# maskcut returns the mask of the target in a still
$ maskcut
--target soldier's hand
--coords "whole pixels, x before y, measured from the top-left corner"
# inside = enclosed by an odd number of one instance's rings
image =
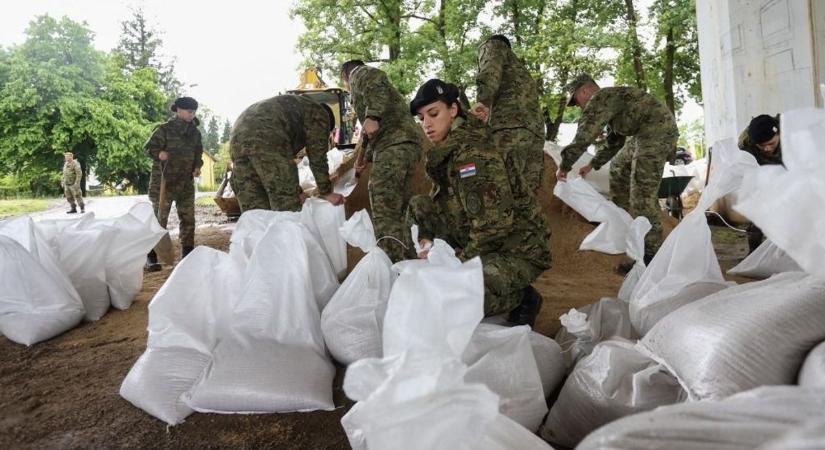
[[[201,172],[200,168],[197,168],[193,170],[193,177],[199,177],[201,173]]]
[[[361,174],[366,167],[366,162],[362,160],[357,160],[354,165],[354,167],[357,176]]]
[[[567,171],[563,171],[560,169],[559,169],[556,174],[557,181],[564,182],[568,181],[567,180]]]
[[[579,173],[579,174],[582,178],[586,177],[587,174],[592,171],[593,167],[589,164],[586,165],[580,168]]]
[[[308,197],[304,192],[302,192],[298,194],[299,201],[303,206],[303,204]]]
[[[431,249],[433,244],[431,240],[427,239],[420,239],[419,242],[421,251],[417,252],[417,257],[420,259],[427,259],[430,248]]]
[[[336,206],[341,205],[345,203],[345,198],[343,195],[336,193],[330,193],[325,195],[324,194],[323,199],[324,199],[332,204]]]
[[[164,151],[160,151],[158,155],[158,159],[161,161],[167,161],[168,159],[168,152]]]
[[[363,127],[363,131],[368,138],[372,139],[379,129],[380,125],[378,121],[372,118],[366,118]]]
[[[489,117],[490,108],[485,105],[481,103],[476,103],[472,108],[470,112],[482,121],[486,123]]]

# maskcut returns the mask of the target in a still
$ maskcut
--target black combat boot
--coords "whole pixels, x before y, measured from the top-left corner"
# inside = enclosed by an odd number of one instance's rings
[[[635,260],[628,259],[615,266],[614,271],[618,274],[624,276],[628,274],[635,264]]]
[[[148,272],[156,272],[162,270],[162,266],[158,262],[157,256],[154,250],[151,250],[147,255],[147,259],[146,263],[145,268]]]
[[[643,261],[645,265],[645,266],[649,266],[652,260],[655,256],[655,252],[653,253],[647,253],[647,252],[644,254]]]
[[[541,296],[536,289],[530,286],[524,289],[521,304],[511,311],[508,317],[509,322],[516,325],[528,325],[532,327],[534,326],[535,320],[541,308],[543,301]]]
[[[182,260],[192,251],[194,247],[192,246],[182,246],[181,249],[181,257],[180,259]]]
[[[77,213],[76,207],[73,206],[68,212],[67,210],[67,214],[73,214]]]

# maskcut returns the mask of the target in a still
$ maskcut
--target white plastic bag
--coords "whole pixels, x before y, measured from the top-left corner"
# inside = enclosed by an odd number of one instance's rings
[[[345,240],[366,253],[336,292],[324,310],[321,317],[321,326],[328,349],[336,360],[347,365],[364,358],[382,356],[382,327],[391,288],[396,276],[391,269],[392,263],[383,250],[376,246],[375,237],[368,234],[374,229],[366,211],[362,210],[355,213],[340,230]]]
[[[821,414],[818,418],[805,422],[804,424],[793,429],[757,448],[757,450],[820,450],[825,447],[825,418]]]
[[[537,332],[531,331],[528,335],[532,348],[542,385],[545,397],[550,396],[559,386],[565,374],[564,365],[564,359],[560,345],[554,340]]]
[[[825,389],[825,340],[813,349],[806,356],[798,377],[798,384],[802,386],[811,387],[820,387]]]
[[[346,242],[338,231],[345,221],[345,211],[343,205],[335,206],[320,198],[309,198],[304,202],[301,213],[301,222],[308,227],[322,246],[337,277],[345,276],[347,267],[347,257]]]
[[[798,272],[777,275],[766,280],[729,288],[683,307],[662,319],[640,342],[648,353],[664,364],[677,376],[692,400],[718,399],[763,385],[793,384],[807,352],[825,338],[825,301],[825,279]]]
[[[652,411],[623,418],[605,426],[591,434],[578,446],[578,450],[599,450],[603,449],[632,450],[749,450],[801,427],[810,419],[825,414],[825,391],[801,388],[794,386],[770,386],[759,388],[739,394],[718,402],[691,402],[662,407]],[[767,448],[788,449],[784,446],[772,447]],[[811,449],[821,447],[804,447]]]
[[[553,443],[572,448],[592,431],[618,418],[682,401],[684,393],[678,382],[664,367],[635,349],[632,343],[616,340],[610,340],[597,345],[591,354],[580,361],[566,381],[540,432],[543,438]]]
[[[583,307],[578,310],[573,309],[559,317],[562,325],[556,336],[556,341],[561,347],[566,369],[571,370],[578,360],[590,354],[596,345],[611,338],[618,338],[630,340],[634,337],[630,321],[627,302],[612,298],[602,298],[597,302]]]
[[[744,259],[736,266],[727,271],[728,274],[763,279],[779,273],[797,271],[802,270],[796,262],[782,250],[769,240],[765,240],[758,248]]]

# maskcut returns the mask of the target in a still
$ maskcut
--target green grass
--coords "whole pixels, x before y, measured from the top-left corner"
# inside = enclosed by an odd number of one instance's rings
[[[209,206],[216,205],[214,200],[212,196],[204,196],[196,199],[195,204],[201,206]]]
[[[12,216],[21,215],[45,210],[48,208],[51,201],[46,199],[20,199],[18,200],[0,200],[0,219]]]

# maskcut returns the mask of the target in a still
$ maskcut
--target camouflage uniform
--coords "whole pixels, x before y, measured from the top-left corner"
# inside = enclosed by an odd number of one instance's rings
[[[297,95],[280,95],[253,104],[240,115],[233,128],[230,141],[230,153],[233,163],[232,186],[243,211],[254,209],[267,209],[279,211],[296,211],[301,210],[299,177],[294,157],[304,147],[320,194],[324,195],[332,192],[327,157],[329,146],[329,116],[322,106],[311,99]]]
[[[202,155],[202,141],[197,119],[189,123],[176,117],[156,127],[152,135],[144,146],[145,153],[153,159],[149,190],[149,197],[155,210],[155,214],[161,226],[166,227],[171,205],[174,200],[180,222],[180,239],[182,247],[194,247],[195,218],[194,205],[194,182],[193,171],[203,166]],[[164,203],[160,206],[159,201],[161,183],[162,177],[166,185]],[[168,152],[168,160],[163,162],[158,159],[160,151]]]
[[[84,202],[82,197],[82,193],[80,185],[82,177],[82,170],[78,160],[71,160],[73,161],[64,163],[62,179],[61,183],[63,187],[65,196],[69,203],[72,210],[76,210],[76,205],[79,205],[81,209],[84,209]]]
[[[430,150],[427,155],[426,171],[433,183],[433,188],[429,196],[414,196],[410,202],[407,225],[419,224],[421,239],[443,239],[456,249],[462,261],[480,255],[483,265],[485,292],[485,314],[492,315],[510,311],[520,304],[524,291],[542,272],[550,267],[549,229],[541,211],[534,201],[532,208],[517,208],[514,199],[519,196],[515,182],[511,185],[506,167],[500,154],[492,148],[489,131],[486,127],[473,127],[459,117],[454,122],[447,139]]]
[[[391,84],[383,71],[369,66],[358,66],[350,73],[349,79],[354,108],[362,125],[368,117],[379,121],[379,131],[367,143],[366,152],[367,160],[372,162],[369,184],[370,203],[376,235],[379,239],[386,236],[391,236],[399,240],[403,245],[392,239],[381,239],[378,244],[394,262],[413,256],[409,228],[404,226],[404,217],[412,192],[412,182],[416,163],[420,160],[422,152],[421,133],[410,116],[407,102]]]
[[[591,162],[593,169],[597,170],[612,159],[610,171],[610,192],[612,201],[629,212],[633,217],[644,216],[650,220],[652,228],[645,238],[646,254],[654,254],[661,244],[663,230],[658,195],[664,163],[675,153],[678,131],[674,117],[668,108],[653,96],[636,87],[607,87],[596,92],[583,110],[574,141],[562,150],[561,171],[569,171],[588,146],[596,141],[607,126],[607,135]]]
[[[544,128],[537,85],[529,72],[505,43],[497,39],[490,39],[480,47],[478,55],[478,72],[476,78],[477,92],[477,100],[490,108],[489,122],[497,147],[505,152],[506,161],[511,180],[515,180],[523,186],[521,190],[533,197],[542,183],[544,165],[543,162]]]

